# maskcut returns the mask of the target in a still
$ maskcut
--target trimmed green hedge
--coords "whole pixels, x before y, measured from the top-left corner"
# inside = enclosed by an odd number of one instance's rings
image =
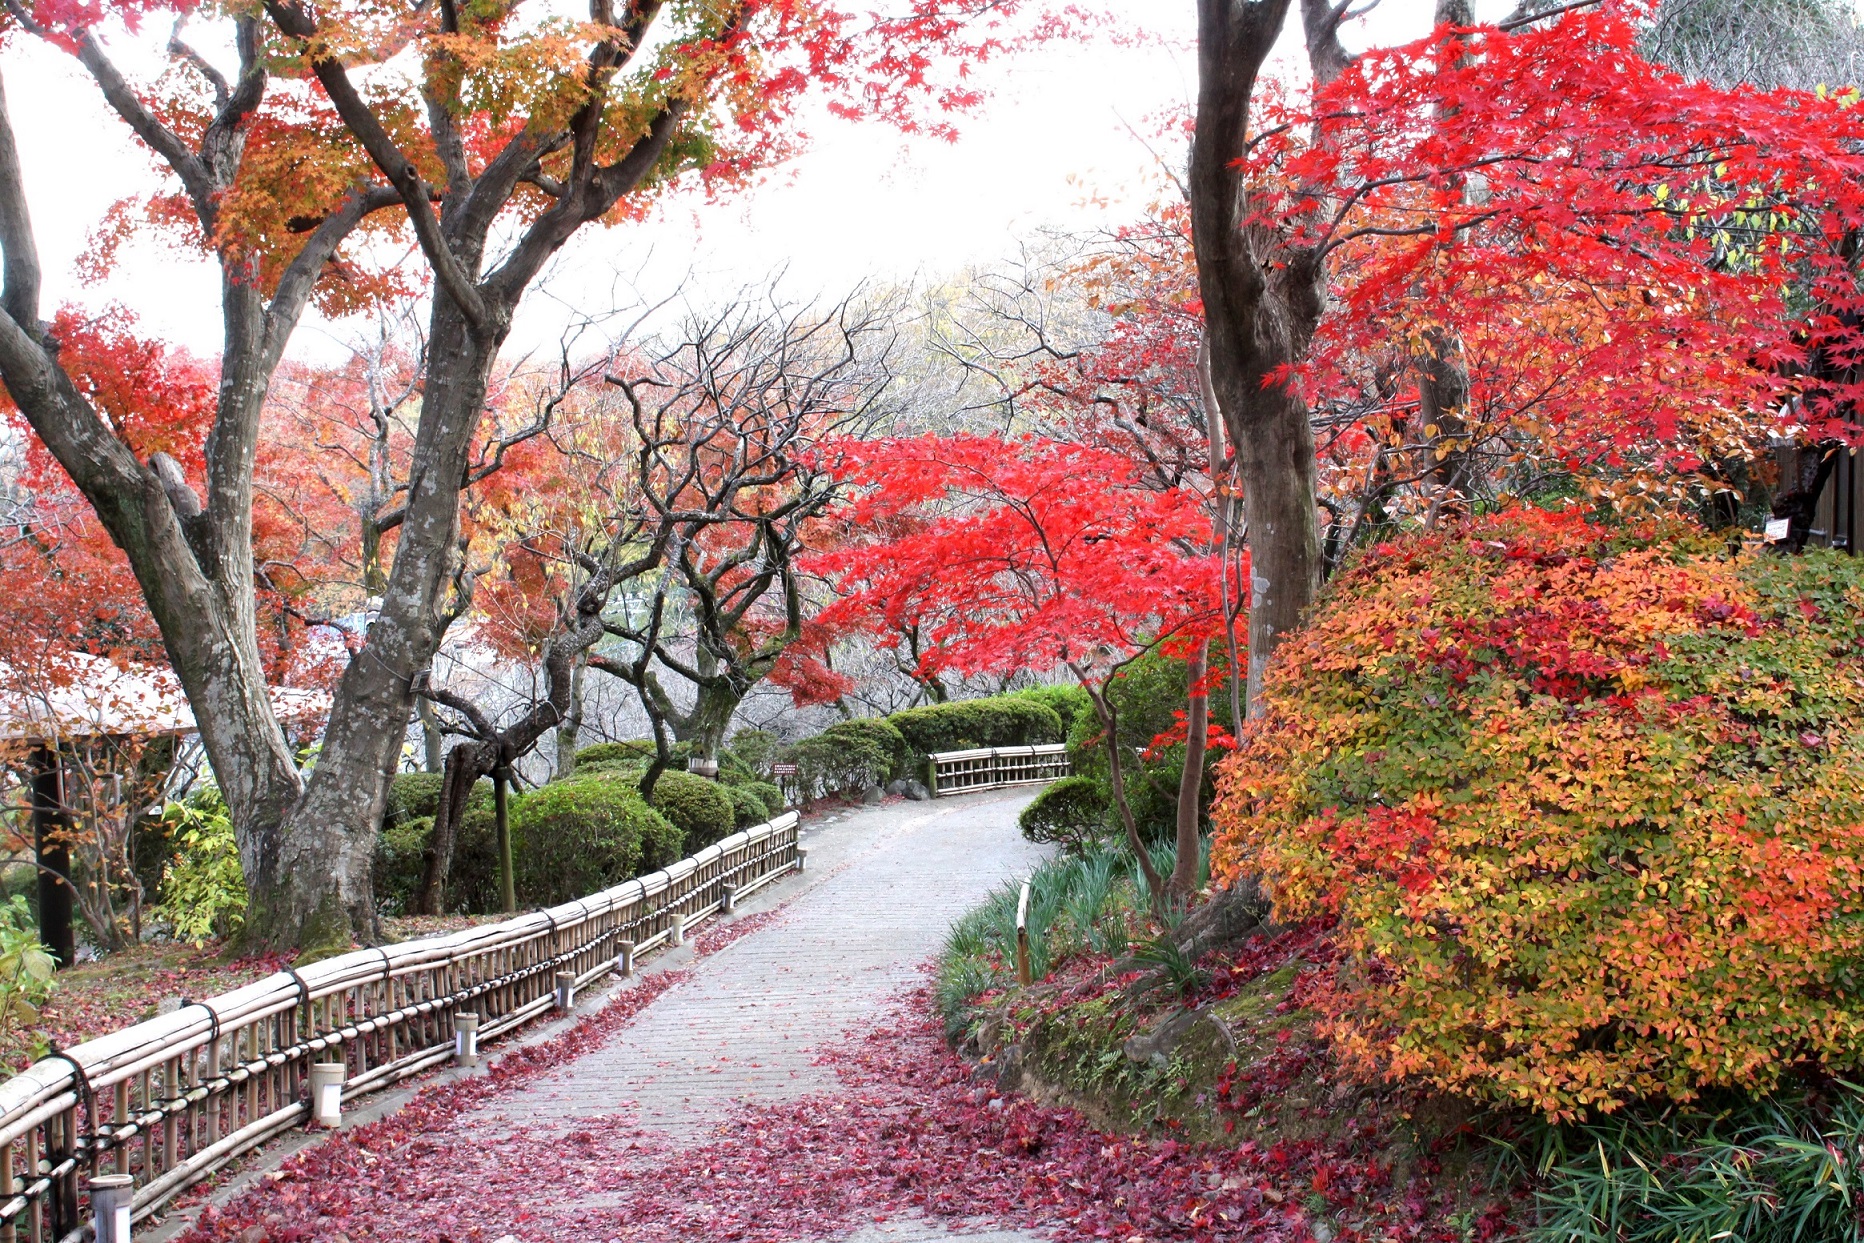
[[[836,723],[823,732],[822,737],[836,740],[861,741],[873,744],[886,758],[886,771],[878,776],[877,783],[883,785],[897,776],[905,775],[908,771],[911,753],[906,739],[899,728],[888,719],[878,718],[859,718]]]
[[[670,769],[661,774],[655,783],[651,801],[652,807],[683,832],[685,853],[691,854],[731,834],[735,827],[734,807],[726,788],[709,779],[682,771]]]
[[[778,785],[768,782],[759,781],[739,788],[757,795],[768,811],[768,818],[773,818],[783,813],[787,806],[787,801],[784,792]]]
[[[433,820],[431,816],[412,817],[391,825],[378,836],[373,865],[373,883],[378,909],[390,916],[411,912],[424,870],[426,849],[432,833]]]
[[[757,791],[748,786],[729,786],[723,788],[731,803],[736,827],[741,830],[766,822],[773,814]]]
[[[985,747],[1001,747],[1060,743],[1067,737],[1060,714],[1046,702],[1020,694],[1000,696],[929,705],[900,711],[887,718],[914,752],[920,755]]]
[[[632,783],[593,774],[553,783],[513,801],[510,813],[516,885],[520,902],[530,906],[548,906],[585,896],[676,860],[682,853],[682,832],[643,800]]]
[[[384,808],[383,827],[387,828],[423,817],[431,818],[436,814],[444,780],[444,773],[413,772],[396,774],[391,778]]]
[[[1020,813],[1019,824],[1023,835],[1031,841],[1060,844],[1069,849],[1078,851],[1105,835],[1110,811],[1110,798],[1103,784],[1089,777],[1071,776],[1050,784]]]
[[[627,768],[644,769],[653,762],[656,752],[655,742],[650,739],[616,741],[595,744],[577,751],[576,769],[613,770]],[[687,743],[672,743],[670,749],[673,767],[683,768],[692,746]]]
[[[1055,741],[1062,741],[1080,716],[1093,716],[1092,702],[1087,692],[1076,683],[1031,688],[1012,693],[1014,697],[1041,703],[1053,709],[1061,720],[1063,732]]]
[[[886,784],[894,760],[889,749],[870,734],[826,732],[797,742],[778,753],[782,759],[798,766],[792,782],[803,800],[859,793],[871,786]]]

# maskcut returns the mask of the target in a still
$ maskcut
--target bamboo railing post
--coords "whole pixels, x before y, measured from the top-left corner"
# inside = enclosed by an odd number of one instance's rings
[[[14,1145],[10,1141],[0,1145],[0,1201],[10,1201],[19,1191],[14,1166]],[[0,1226],[0,1243],[17,1243],[18,1233],[14,1218],[7,1218]]]
[[[130,1082],[126,1079],[118,1082],[115,1087],[112,1123],[114,1135],[124,1128],[130,1113]],[[115,1173],[127,1175],[130,1171],[130,1141],[120,1140],[115,1145]]]
[[[35,1127],[26,1132],[26,1177],[28,1182],[36,1181],[40,1172],[40,1130]],[[44,1231],[43,1220],[44,1201],[42,1197],[34,1197],[27,1211],[30,1243],[42,1243]]]
[[[1028,987],[1032,981],[1027,918],[1031,892],[1030,882],[1025,880],[1021,888],[1016,921],[1016,965],[1018,984]]]

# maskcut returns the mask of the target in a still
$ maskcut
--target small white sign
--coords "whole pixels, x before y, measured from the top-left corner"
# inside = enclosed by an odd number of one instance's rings
[[[1765,524],[1764,535],[1765,542],[1771,543],[1784,541],[1788,538],[1790,527],[1790,520],[1786,518],[1775,518],[1770,520]]]

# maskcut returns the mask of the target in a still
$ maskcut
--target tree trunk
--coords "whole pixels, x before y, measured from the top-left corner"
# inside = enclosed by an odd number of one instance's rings
[[[514,861],[509,819],[509,798],[510,768],[502,762],[493,770],[495,826],[502,908],[505,914],[515,914],[518,908],[515,887]]]
[[[1187,662],[1190,691],[1187,701],[1187,730],[1186,753],[1177,794],[1174,868],[1166,887],[1168,898],[1179,904],[1186,904],[1196,892],[1201,850],[1200,804],[1208,740],[1209,698],[1205,683],[1208,673],[1208,645],[1200,640]]]
[[[587,652],[578,655],[572,670],[569,702],[566,714],[557,730],[553,780],[564,780],[574,773],[580,730],[584,715],[584,693],[587,664]]]
[[[418,700],[416,710],[422,733],[424,772],[437,773],[442,772],[443,760],[444,738],[438,719],[430,702],[424,698]]]
[[[460,498],[498,340],[476,339],[450,299],[437,297],[431,317],[429,370],[416,440],[432,454],[415,473],[379,613],[368,629],[365,646],[345,670],[337,688],[320,758],[301,799],[265,838],[259,869],[248,874],[253,893],[246,936],[253,945],[300,946],[319,953],[347,947],[355,937],[372,940],[379,936],[371,876],[376,828],[383,813],[388,775],[394,769],[414,703],[415,676],[430,667],[448,619],[447,605],[464,557],[458,541]]]
[[[1199,97],[1189,182],[1194,248],[1206,316],[1212,384],[1235,449],[1244,496],[1250,560],[1247,693],[1249,714],[1259,715],[1263,674],[1280,638],[1301,624],[1320,582],[1321,554],[1317,519],[1315,445],[1307,408],[1301,396],[1278,378],[1302,359],[1326,304],[1322,256],[1291,245],[1279,228],[1256,217],[1276,209],[1242,178],[1252,95],[1257,76],[1284,23],[1289,0],[1199,0]],[[1330,28],[1309,27],[1310,58],[1322,80],[1346,63]],[[1304,0],[1304,17],[1321,21],[1331,6]]]
[[[1444,517],[1457,518],[1466,515],[1468,496],[1472,490],[1474,462],[1467,439],[1470,384],[1462,341],[1453,325],[1432,325],[1422,333],[1422,351],[1416,363],[1423,462],[1418,472],[1434,489],[1429,508],[1429,526]],[[1475,21],[1471,0],[1437,0],[1434,17],[1437,26],[1470,27]],[[1439,123],[1456,115],[1453,106],[1438,111]],[[1455,59],[1458,67],[1469,65],[1472,56],[1466,51]],[[1465,180],[1464,195],[1470,190]]]
[[[74,890],[70,882],[71,862],[66,835],[70,830],[69,812],[65,805],[62,762],[54,748],[42,745],[33,750],[32,818],[38,878],[37,890],[40,939],[62,969],[75,963]]]
[[[692,743],[692,757],[707,775],[716,775],[719,754],[723,751],[725,736],[744,695],[722,679],[719,683],[699,687],[693,711],[686,719],[682,740]]]
[[[445,896],[460,823],[468,807],[472,790],[490,764],[485,755],[487,744],[480,742],[463,742],[452,749],[446,757],[445,772],[432,830],[425,850],[423,874],[415,905],[418,914],[436,916],[445,913]]]

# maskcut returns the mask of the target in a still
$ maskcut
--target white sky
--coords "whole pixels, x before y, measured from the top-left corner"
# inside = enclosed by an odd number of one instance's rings
[[[647,224],[586,232],[564,253],[545,296],[532,296],[513,339],[518,346],[555,336],[568,307],[594,311],[604,304],[617,277],[662,298],[684,281],[697,300],[754,283],[780,268],[791,296],[838,295],[860,282],[940,275],[1014,256],[1018,243],[1048,228],[1081,229],[1114,225],[1135,215],[1157,185],[1155,156],[1137,136],[1153,132],[1150,118],[1188,106],[1195,93],[1192,0],[1131,0],[1130,10],[1164,40],[1147,50],[1067,44],[995,63],[978,75],[992,97],[976,115],[963,119],[957,144],[906,138],[881,126],[824,120],[807,152],[753,189],[720,203],[676,202]],[[148,332],[211,356],[219,346],[217,278],[209,263],[148,245],[131,245],[117,274],[104,287],[80,287],[74,266],[111,203],[155,185],[151,163],[71,58],[22,38],[0,60],[20,145],[46,279],[46,309],[73,300],[95,307],[116,300],[136,310]],[[1433,0],[1385,0],[1346,35],[1349,45],[1398,43],[1425,33]],[[334,353],[342,328],[306,321],[292,351],[308,357]],[[162,30],[116,48],[127,65],[152,66]],[[1278,56],[1292,74],[1299,71],[1298,19],[1292,17]],[[1514,0],[1480,0],[1478,16],[1491,19],[1512,9]],[[1158,153],[1181,162],[1182,150]]]

